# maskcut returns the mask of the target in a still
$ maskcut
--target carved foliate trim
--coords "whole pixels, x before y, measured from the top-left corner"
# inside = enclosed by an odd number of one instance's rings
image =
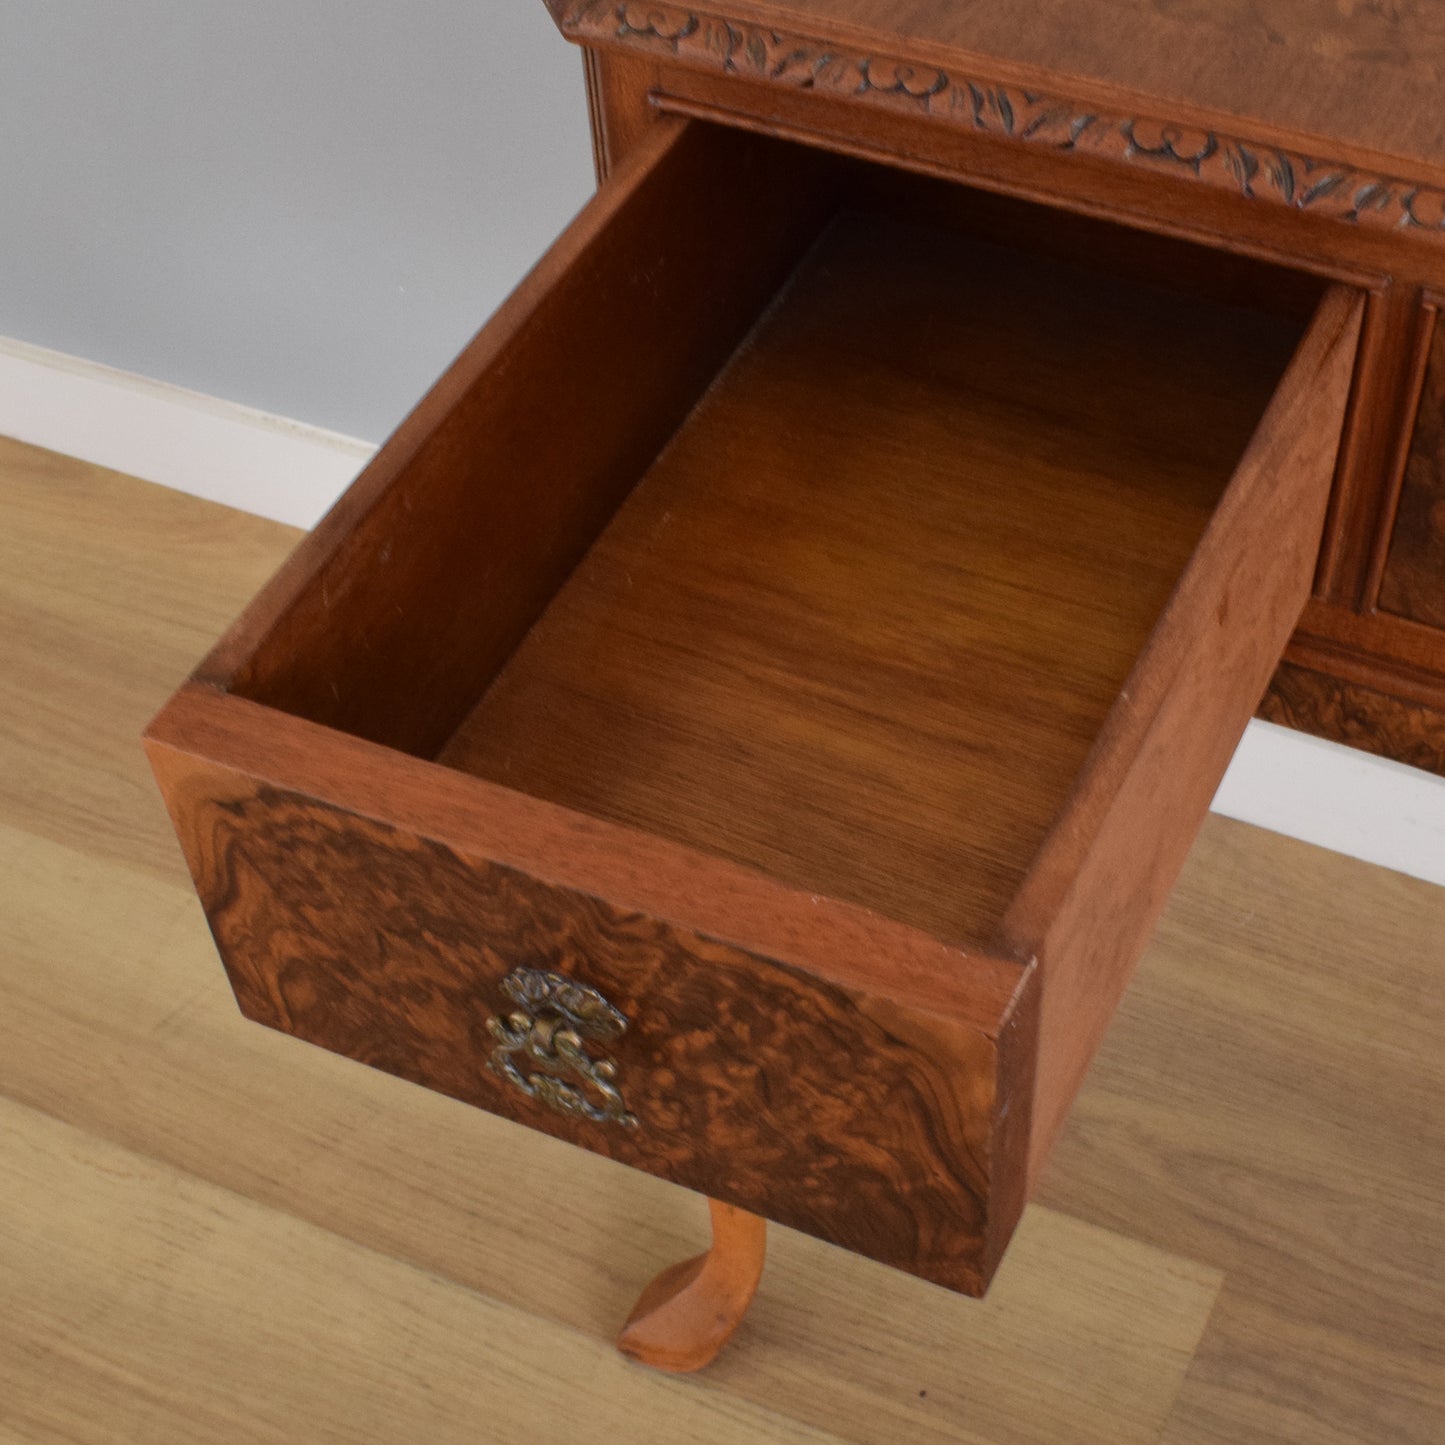
[[[1445,236],[1445,190],[1220,132],[1103,111],[974,75],[961,75],[897,57],[854,54],[819,41],[734,21],[689,7],[613,0],[547,0],[563,32],[578,43],[629,46],[730,75],[834,95],[948,122],[963,128],[1046,149],[1084,154],[1186,177],[1238,195],[1357,225]]]

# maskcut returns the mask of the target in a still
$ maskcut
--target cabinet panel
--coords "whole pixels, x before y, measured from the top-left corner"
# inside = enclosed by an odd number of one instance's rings
[[[1380,606],[1385,610],[1434,627],[1445,628],[1445,328],[1438,325],[1438,305],[1428,306],[1425,365],[1414,429],[1406,457],[1400,503],[1380,595]]]

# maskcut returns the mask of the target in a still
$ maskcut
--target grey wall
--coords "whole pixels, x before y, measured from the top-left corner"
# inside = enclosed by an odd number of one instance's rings
[[[579,55],[555,31],[540,0],[0,0],[0,333],[365,438],[381,440],[587,197],[594,183]]]

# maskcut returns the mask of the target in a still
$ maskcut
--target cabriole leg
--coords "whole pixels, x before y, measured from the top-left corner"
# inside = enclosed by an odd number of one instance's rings
[[[679,1373],[699,1370],[714,1360],[739,1326],[751,1303],[762,1272],[766,1245],[766,1220],[716,1200],[709,1200],[713,1238],[708,1252],[664,1269],[644,1290],[618,1337],[617,1346],[628,1357],[655,1368]]]

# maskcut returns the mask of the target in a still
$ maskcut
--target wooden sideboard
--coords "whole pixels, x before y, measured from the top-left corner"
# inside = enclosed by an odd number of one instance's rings
[[[622,1334],[623,1349],[663,1368],[697,1368],[720,1349],[758,1286],[767,1217],[970,1294],[988,1283],[1251,713],[1445,772],[1445,334],[1434,327],[1445,276],[1445,183],[1432,130],[1403,101],[1435,72],[1405,57],[1388,107],[1355,72],[1385,71],[1378,16],[1322,14],[1296,35],[1257,5],[1206,24],[1151,5],[828,0],[688,6],[548,0],[562,31],[584,48],[601,190],[150,727],[150,753],[242,1010],[246,1016],[692,1188],[714,1201],[714,1248],[654,1281]]]

